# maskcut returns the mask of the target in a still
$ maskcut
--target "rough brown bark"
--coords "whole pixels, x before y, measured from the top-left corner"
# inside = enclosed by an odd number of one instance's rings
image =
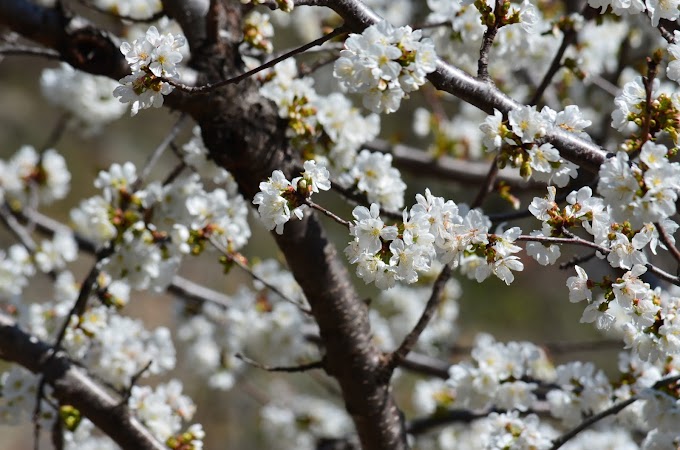
[[[20,329],[10,317],[0,313],[0,358],[6,361],[14,362],[37,374],[42,374],[48,384],[54,387],[53,395],[63,404],[72,405],[124,449],[155,450],[166,449],[165,445],[155,439],[144,426],[129,414],[127,407],[93,381],[91,377],[82,369],[74,365],[65,354],[58,352],[52,357],[52,347]]]
[[[311,216],[302,221],[293,221],[287,224],[283,235],[274,235],[297,281],[305,293],[319,328],[326,354],[324,369],[340,383],[346,408],[354,420],[363,447],[367,449],[395,449],[406,448],[405,435],[400,413],[390,393],[389,381],[380,376],[383,364],[382,355],[371,339],[367,308],[355,292],[346,269],[339,259],[335,247],[330,243],[317,217]],[[233,174],[243,194],[250,200],[259,189],[259,183],[270,176],[273,170],[281,170],[291,178],[294,167],[301,167],[300,157],[290,150],[285,133],[287,124],[280,119],[274,106],[258,94],[258,84],[251,80],[245,80],[237,85],[227,86],[204,96],[201,108],[194,115],[202,130],[204,141],[214,159]],[[203,74],[202,83],[242,73],[243,69],[233,43],[216,44],[211,50],[209,58],[194,58],[191,64]],[[239,18],[239,11],[234,7],[227,6],[219,16],[236,22]]]

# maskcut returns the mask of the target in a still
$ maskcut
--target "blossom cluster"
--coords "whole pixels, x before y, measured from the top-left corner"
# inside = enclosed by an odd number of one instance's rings
[[[62,63],[60,67],[54,69],[50,68],[43,70],[40,80],[41,89],[43,94],[51,104],[62,108],[74,117],[76,124],[85,124],[83,132],[90,135],[101,131],[103,126],[119,118],[125,113],[127,106],[116,100],[112,93],[118,83],[106,77],[92,75],[76,70],[66,63]]]
[[[324,439],[341,439],[350,433],[352,426],[348,416],[343,410],[336,405],[324,399],[307,395],[278,394],[276,399],[263,407],[260,413],[262,430],[264,434],[269,448],[276,450],[298,449],[303,450],[315,450],[318,441]]]
[[[541,67],[549,64],[549,60],[559,44],[558,37],[550,33],[541,34],[541,30],[549,30],[551,26],[532,2],[525,0],[521,2],[503,1],[504,16],[490,52],[490,59],[489,71],[494,79],[509,81],[511,72],[526,68]],[[427,23],[445,23],[451,25],[432,28],[431,35],[438,54],[449,61],[455,61],[456,65],[471,73],[476,73],[478,67],[479,45],[486,30],[493,2],[452,1],[446,0],[427,0],[427,5],[431,11],[427,18]],[[519,83],[508,83],[508,89],[520,89]],[[485,12],[480,14],[477,4]]]
[[[552,381],[555,375],[555,370],[542,349],[530,343],[512,342],[505,344],[496,341],[489,336],[479,336],[475,346],[471,353],[472,361],[451,366],[446,384],[449,394],[439,397],[446,400],[441,406],[477,410],[482,410],[494,406],[501,409],[524,411],[529,410],[537,399],[534,391],[540,381]],[[433,413],[436,405],[432,404],[428,409]],[[428,389],[427,383],[419,389]]]
[[[297,78],[297,70],[293,60],[287,60],[275,66],[274,76],[261,87],[260,93],[265,97],[275,102],[279,109],[279,116],[289,121],[289,133],[305,159],[312,159],[328,168],[330,175],[337,175],[338,182],[346,188],[366,197],[369,202],[376,203],[389,210],[397,210],[403,206],[403,197],[405,186],[398,171],[392,167],[392,156],[388,154],[373,153],[367,150],[358,151],[364,143],[371,141],[378,135],[380,128],[380,120],[377,114],[362,116],[347,97],[337,92],[324,97],[315,92],[312,78]]]
[[[680,80],[680,31],[674,31],[674,42],[669,44],[667,48],[668,53],[672,58],[667,67],[666,76],[670,79],[676,81],[676,82]]]
[[[583,268],[576,266],[577,276],[568,278],[567,285],[570,290],[570,302],[588,301],[581,322],[594,323],[600,330],[615,330],[622,335],[627,348],[632,348],[639,357],[652,362],[661,361],[670,356],[680,355],[680,324],[679,319],[680,299],[663,293],[660,288],[653,289],[640,278],[648,271],[646,267],[638,264],[615,280],[604,280],[600,282],[591,280]],[[594,298],[593,291],[598,286],[604,294]]]
[[[151,107],[161,107],[163,103],[163,96],[172,92],[174,86],[163,80],[172,80],[178,78],[177,64],[183,59],[179,49],[187,43],[182,35],[160,34],[156,26],[151,26],[143,38],[135,39],[133,43],[123,42],[119,48],[132,70],[132,74],[119,80],[121,85],[114,89],[113,94],[122,103],[132,103],[131,114],[136,115],[139,110]]]
[[[436,417],[441,411],[458,410],[491,411],[471,425],[450,425],[438,435],[439,444],[430,448],[452,449],[462,445],[471,449],[532,448],[551,448],[555,440],[564,430],[571,429],[586,418],[606,410],[615,404],[637,395],[643,399],[622,412],[604,428],[592,430],[588,435],[567,444],[570,449],[600,448],[599,442],[617,442],[617,448],[640,449],[670,448],[679,438],[674,419],[679,410],[675,388],[667,390],[652,388],[660,378],[679,374],[677,357],[652,363],[643,361],[633,354],[621,353],[619,357],[620,376],[611,380],[591,363],[576,361],[554,367],[541,348],[526,342],[499,343],[487,335],[479,335],[471,354],[472,359],[450,366],[448,380],[423,380],[417,382],[414,390],[413,403],[418,413]],[[643,431],[647,435],[641,446],[634,444],[630,430]],[[546,407],[552,421],[528,412]],[[493,408],[507,410],[503,413],[491,412]]]
[[[183,422],[191,420],[196,410],[195,406],[190,398],[182,394],[183,386],[178,380],[172,380],[167,383],[158,385],[155,389],[147,386],[133,386],[130,392],[130,398],[128,402],[130,409],[150,431],[156,437],[162,442],[172,443],[176,440],[183,439],[179,432],[181,431]],[[202,446],[203,431],[200,423],[191,426],[187,432],[193,435],[184,446],[177,445],[169,448],[185,448],[193,450],[200,450]]]
[[[301,150],[305,159],[313,159],[320,163],[324,163],[333,174],[342,173],[353,165],[361,145],[376,138],[380,130],[380,117],[376,114],[362,115],[347,97],[339,93],[333,93],[327,96],[319,95],[314,88],[314,79],[309,77],[300,77],[294,60],[290,59],[277,64],[274,68],[273,76],[268,75],[268,80],[261,87],[260,94],[277,104],[279,117],[288,120],[288,133]]]
[[[628,220],[633,228],[642,228],[644,223],[662,222],[674,215],[676,211],[676,202],[680,188],[680,163],[669,161],[668,157],[671,153],[666,146],[649,141],[642,146],[638,162],[630,162],[628,154],[624,152],[619,152],[613,157],[607,160],[600,168],[600,179],[598,183],[598,191],[610,209],[613,220],[621,222]]]
[[[675,21],[680,13],[678,9],[680,3],[674,0],[665,1],[653,0],[636,0],[630,1],[612,0],[589,0],[588,3],[592,8],[601,8],[603,14],[609,7],[614,14],[621,16],[645,13],[650,16],[651,22],[654,27],[658,26],[660,19]]]
[[[562,187],[566,186],[570,179],[576,177],[578,166],[562,157],[557,149],[551,144],[537,142],[554,128],[580,134],[591,122],[583,118],[577,106],[571,105],[559,113],[546,106],[539,113],[534,106],[522,106],[509,112],[507,122],[499,110],[494,110],[494,116],[489,115],[480,128],[484,135],[483,143],[488,151],[499,151],[498,163],[501,168],[508,164],[519,169],[522,176]]]
[[[397,169],[392,167],[392,155],[363,150],[358,154],[353,166],[340,177],[339,181],[345,185],[354,187],[357,191],[366,195],[368,202],[377,204],[386,210],[395,211],[403,207],[406,184],[402,181],[400,173]]]
[[[667,134],[677,144],[680,140],[678,133],[676,117],[680,114],[680,95],[674,92],[666,93],[657,77],[650,85],[650,98],[651,102],[647,105],[647,90],[641,76],[637,76],[624,85],[620,94],[615,98],[614,103],[616,107],[611,114],[612,120],[611,125],[618,130],[630,134],[644,129],[652,136]],[[640,150],[638,139],[629,139],[624,148],[632,152]],[[668,74],[670,79],[675,76],[670,63]]]
[[[409,26],[395,28],[385,20],[365,29],[361,34],[352,34],[345,42],[345,46],[334,66],[334,74],[344,88],[352,92],[363,94],[363,105],[371,111],[389,113],[397,111],[402,99],[425,83],[425,76],[436,69],[436,56],[433,42],[428,38],[422,38],[422,30],[413,31]]]
[[[244,353],[251,357],[264,360],[271,364],[288,364],[292,361],[309,360],[316,357],[317,350],[305,337],[303,330],[310,334],[318,331],[311,321],[300,312],[299,307],[308,307],[301,289],[290,272],[283,270],[275,260],[267,260],[254,265],[252,269],[255,275],[267,285],[259,281],[254,282],[252,287],[243,286],[234,294],[230,296],[228,306],[207,303],[203,303],[200,313],[184,317],[178,331],[178,338],[187,345],[185,363],[195,371],[206,376],[210,387],[223,390],[231,389],[235,385],[237,376],[248,367],[234,355]],[[271,290],[268,286],[277,286],[278,293]]]
[[[32,198],[36,198],[40,204],[50,204],[57,200],[63,199],[69,193],[71,176],[63,156],[53,149],[48,149],[40,153],[33,147],[29,145],[23,145],[8,161],[0,160],[0,201],[6,201],[15,207],[20,207],[27,204]]]
[[[230,175],[213,170],[201,152],[202,144],[196,136],[186,152],[188,160],[214,174],[227,187],[207,193],[203,190],[197,174],[161,185],[154,182],[141,189],[135,166],[130,163],[122,165],[115,164],[98,175],[94,185],[102,191],[100,195],[84,201],[72,214],[75,227],[86,238],[91,238],[99,247],[110,246],[115,251],[98,263],[99,274],[91,289],[92,302],[88,302],[77,315],[70,315],[72,307],[84,287],[79,286],[67,265],[79,256],[75,240],[68,227],[57,228],[52,236],[31,244],[15,245],[0,253],[0,302],[18,323],[37,338],[50,342],[66,327],[60,345],[72,358],[103,382],[118,389],[125,389],[142,373],[146,376],[166,373],[175,367],[176,356],[169,329],[162,327],[148,331],[141,321],[120,315],[117,311],[128,303],[131,289],[166,286],[173,276],[181,254],[188,252],[209,233],[226,247],[237,248],[245,244],[249,236],[246,205]],[[1,161],[3,197],[11,207],[18,208],[34,197],[43,204],[65,196],[68,191],[70,175],[61,156],[51,149],[39,154],[32,147],[24,146],[9,162]],[[181,383],[173,381],[152,391],[148,388],[135,386],[131,391],[130,407],[136,417],[159,439],[173,448],[201,448],[204,434],[200,425],[194,425],[182,432],[183,423],[191,419],[194,407],[189,398],[181,394]],[[2,375],[2,398],[0,408],[4,422],[15,422],[34,412],[38,379],[16,367]],[[96,436],[91,422],[81,420],[78,412],[53,409],[55,402],[43,402],[39,420],[43,429],[50,429],[57,418],[71,417],[65,437],[66,448],[84,448],[85,443],[101,448],[113,448],[110,441]],[[29,302],[30,290],[26,290],[31,277],[42,272],[55,278],[54,291],[50,301]],[[50,398],[50,388],[44,392]]]
[[[253,11],[245,18],[243,26],[244,43],[256,50],[268,54],[273,51],[273,46],[271,39],[274,35],[274,28],[270,21],[269,15],[261,13],[257,11]]]
[[[676,212],[675,202],[680,188],[676,180],[680,173],[680,165],[676,162],[671,163],[668,158],[669,152],[665,146],[648,141],[642,147],[638,162],[630,162],[627,154],[623,151],[608,159],[600,168],[598,191],[601,197],[593,195],[591,187],[584,187],[567,195],[567,206],[559,208],[555,201],[555,188],[548,187],[548,196],[544,198],[534,198],[529,208],[533,215],[544,223],[542,230],[531,234],[535,236],[559,236],[572,227],[582,227],[593,236],[593,242],[603,248],[599,255],[606,258],[612,267],[630,269],[637,264],[647,264],[646,248],[655,255],[658,247],[666,248],[660,238],[658,227],[663,227],[673,242],[672,235],[679,226],[669,218]],[[533,244],[530,254],[544,264],[553,263],[559,255],[559,250],[555,244]]]
[[[61,345],[71,358],[77,359],[83,367],[111,386],[124,390],[144,369],[144,376],[166,373],[175,367],[175,351],[168,328],[160,327],[152,331],[147,330],[140,321],[116,314],[113,300],[117,299],[117,305],[126,303],[129,295],[128,284],[110,280],[107,276],[101,276],[97,283],[101,286],[94,291],[101,301],[108,299],[111,303],[89,304],[81,316],[71,316]],[[155,394],[150,394],[150,388],[136,386],[132,388],[129,404],[137,416],[159,440],[164,441],[179,432],[182,422],[190,420],[194,410],[192,402],[186,397],[181,395],[182,384],[175,380],[164,387],[160,386]],[[15,317],[19,324],[29,330],[38,338],[48,341],[54,339],[68,315],[80,289],[71,272],[64,269],[57,278],[53,301],[38,303],[29,303],[17,297],[12,299],[16,309]],[[39,378],[15,367],[1,375],[3,396],[0,405],[1,416],[4,423],[13,423],[23,416],[33,413],[37,396],[36,390]],[[67,448],[81,448],[78,443],[101,444],[98,448],[109,448],[110,441],[95,436],[92,424],[86,420],[74,422],[65,437]],[[65,410],[57,411],[49,405],[57,402],[43,402],[40,417],[42,427],[49,429],[58,416],[64,417]],[[47,387],[46,394],[49,398],[51,389]]]
[[[107,171],[101,171],[94,185],[103,190],[101,196],[92,197],[81,202],[78,208],[71,211],[71,218],[77,231],[100,247],[115,245],[117,252],[102,261],[102,268],[116,279],[124,279],[135,289],[163,289],[169,285],[185,254],[201,252],[208,238],[216,241],[224,248],[237,250],[247,242],[250,236],[250,229],[247,222],[247,206],[230,175],[218,173],[219,179],[224,180],[227,190],[218,188],[210,192],[205,191],[198,174],[181,177],[168,184],[153,182],[144,189],[136,189],[137,173],[134,164],[128,163],[122,166],[115,164]],[[195,140],[189,147],[195,164],[207,164],[201,157],[199,141]]]
[[[499,234],[489,233],[491,221],[478,210],[469,210],[464,206],[459,207],[453,201],[433,196],[428,189],[423,197],[420,193],[416,197],[417,203],[409,210],[405,209],[402,215],[403,221],[395,225],[386,225],[380,217],[380,210],[377,204],[372,204],[370,209],[360,205],[353,210],[354,222],[350,226],[350,234],[354,239],[344,251],[351,264],[357,264],[356,274],[367,283],[375,282],[377,288],[384,289],[394,286],[397,280],[412,283],[417,282],[419,272],[428,271],[434,259],[446,264],[451,264],[481,282],[493,273],[509,285],[514,279],[513,271],[522,271],[524,266],[515,254],[522,249],[513,243],[522,231],[517,226]]]
[[[291,219],[291,214],[301,220],[304,216],[305,200],[311,197],[312,193],[317,193],[321,190],[328,191],[331,186],[328,169],[321,165],[317,166],[316,161],[310,160],[304,162],[304,172],[298,177],[292,179],[292,181],[287,180],[282,171],[275,170],[269,180],[260,183],[260,190],[253,199],[253,204],[258,205],[258,212],[267,230],[275,230],[277,234],[282,234],[284,225]]]

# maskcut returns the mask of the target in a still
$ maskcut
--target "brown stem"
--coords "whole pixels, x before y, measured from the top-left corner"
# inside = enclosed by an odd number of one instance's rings
[[[261,65],[237,76],[214,83],[210,83],[200,86],[193,87],[182,84],[172,80],[163,78],[163,80],[182,91],[190,93],[203,93],[212,91],[231,84],[237,84],[246,79],[266,69],[270,68],[283,61],[316,46],[324,43],[347,32],[346,28],[341,26],[335,29],[331,32],[315,40],[272,59]]]
[[[390,354],[385,365],[387,373],[391,375],[395,367],[401,365],[416,344],[420,336],[430,322],[443,298],[444,290],[445,286],[451,275],[451,266],[445,265],[434,283],[430,297],[421,316],[415,326],[404,339],[400,345],[394,352]]]
[[[666,246],[673,257],[676,261],[676,262],[680,263],[680,252],[677,247],[673,244],[672,238],[664,227],[659,223],[654,223],[658,231],[662,241]]]
[[[158,162],[165,151],[174,140],[182,129],[185,123],[187,118],[186,114],[181,114],[169,132],[157,147],[149,156],[145,162],[139,175],[131,187],[131,191],[134,192],[141,188],[144,182]]]
[[[348,228],[350,227],[351,223],[335,214],[334,213],[315,203],[309,199],[305,199],[305,204],[314,209],[321,212],[328,217],[329,217],[338,223]]]
[[[254,367],[270,372],[278,372],[295,373],[304,372],[316,369],[323,369],[324,365],[324,361],[322,360],[295,366],[267,366],[259,363],[241,354],[236,354],[235,357]]]
[[[613,406],[601,412],[590,417],[568,432],[553,441],[553,445],[549,450],[556,450],[581,432],[603,419],[609,416],[614,415],[621,411],[631,404],[639,400],[639,397],[634,396]]]
[[[502,11],[504,0],[495,0],[494,10],[495,20],[493,24],[487,27],[484,33],[480,50],[480,56],[478,62],[478,71],[477,78],[485,82],[491,80],[488,71],[489,54],[499,28],[500,28],[502,21],[504,17]]]
[[[477,195],[470,206],[472,210],[473,209],[481,207],[488,194],[493,190],[494,184],[499,171],[498,164],[498,160],[499,156],[497,154],[491,164],[484,182],[480,188]]]

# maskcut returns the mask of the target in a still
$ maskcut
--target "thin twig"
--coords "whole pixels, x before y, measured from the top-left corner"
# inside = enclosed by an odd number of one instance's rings
[[[309,199],[305,199],[305,204],[306,204],[313,209],[316,209],[345,227],[349,228],[351,224],[350,222],[338,216],[332,212],[315,203]]]
[[[578,236],[568,237],[559,237],[539,236],[521,235],[515,240],[520,241],[538,242],[548,244],[560,244],[579,245],[592,248],[603,253],[609,253],[610,250],[595,243],[579,237]]]
[[[660,23],[657,27],[662,37],[670,44],[676,43],[675,42],[674,33],[670,32],[666,27],[661,24]]]
[[[597,244],[574,235],[570,237],[565,238],[541,236],[534,236],[522,235],[517,238],[517,241],[529,241],[547,243],[579,245],[592,248],[603,254],[608,254],[612,251],[610,249]],[[646,263],[645,265],[649,271],[664,280],[676,285],[680,285],[680,277],[671,274],[661,269],[650,263]]]
[[[414,419],[407,424],[407,429],[408,433],[415,436],[423,434],[434,428],[453,423],[457,423],[468,424],[478,419],[484,418],[497,410],[492,410],[481,412],[474,412],[470,410],[458,409],[453,409],[442,412],[438,412],[430,416]]]
[[[74,304],[66,316],[55,340],[54,349],[60,349],[72,316],[76,315],[81,316],[86,309],[87,303],[94,286],[97,282],[97,278],[100,273],[100,262],[105,258],[109,256],[113,253],[113,246],[109,246],[97,253],[96,260],[82,284],[77,298]]]
[[[484,81],[490,80],[488,71],[489,55],[494,40],[504,18],[504,15],[502,11],[503,7],[503,0],[495,0],[494,12],[495,16],[495,20],[493,24],[488,26],[484,33],[480,50],[480,56],[478,62],[478,69],[477,78]]]
[[[586,419],[576,427],[554,440],[553,441],[553,445],[549,450],[556,450],[584,430],[601,420],[611,415],[614,415],[624,409],[631,404],[641,399],[641,395],[636,395]],[[679,380],[680,376],[674,376],[658,381],[650,388],[655,390],[673,383]]]
[[[234,356],[251,366],[270,372],[283,372],[290,373],[303,372],[316,369],[324,369],[324,361],[322,360],[296,366],[265,366],[239,353]]]
[[[338,182],[331,180],[331,189],[341,195],[344,199],[349,201],[354,204],[363,206],[370,207],[370,203],[369,203],[366,195],[360,192],[358,192],[352,189],[346,188]],[[380,214],[381,216],[400,221],[403,220],[403,215],[401,212],[381,209]]]
[[[42,153],[48,149],[55,147],[63,135],[67,124],[71,117],[70,113],[66,112],[61,115],[58,120],[47,139],[42,147]]]
[[[535,105],[539,102],[545,91],[552,81],[553,78],[562,66],[562,58],[569,46],[575,43],[578,36],[578,32],[572,25],[568,29],[564,31],[562,42],[554,57],[548,70],[534,93],[528,103],[530,105]],[[586,4],[581,12],[581,15],[585,21],[592,19],[592,15],[596,13],[595,9]]]
[[[660,278],[673,284],[680,286],[680,277],[675,276],[655,266],[650,263],[645,264],[645,265],[649,271],[654,274]]]
[[[615,97],[619,94],[619,88],[614,84],[608,80],[604,78],[598,74],[593,73],[588,76],[587,80],[591,82],[591,83],[610,95],[610,96]],[[611,119],[606,115],[607,123]]]
[[[472,209],[476,208],[481,207],[488,194],[492,191],[499,171],[498,165],[498,161],[499,155],[497,154],[494,158],[489,168],[487,175],[470,207]]]
[[[399,367],[406,369],[413,372],[435,377],[445,380],[449,378],[449,369],[451,364],[445,361],[440,360],[427,355],[411,352],[401,363]]]
[[[332,63],[338,59],[339,55],[332,55],[332,56],[316,61],[315,63],[308,66],[303,63],[298,69],[298,73],[297,78],[302,78],[315,72],[319,69],[327,65]]]
[[[182,91],[190,93],[200,93],[212,91],[226,85],[238,83],[289,58],[341,35],[347,33],[346,27],[342,26],[335,29],[331,32],[309,43],[288,52],[278,57],[274,58],[255,68],[232,78],[213,83],[209,83],[202,86],[192,87],[167,79],[162,79]]]
[[[634,396],[588,418],[571,430],[553,441],[553,445],[549,450],[556,450],[559,448],[582,431],[599,421],[611,415],[614,415],[624,409],[631,404],[639,400],[639,397]]]
[[[507,212],[507,213],[492,214],[488,216],[490,220],[493,224],[496,224],[514,220],[518,220],[533,217],[533,215],[530,210],[524,208],[523,210]]]
[[[442,270],[434,283],[430,297],[421,316],[415,326],[404,339],[400,345],[394,352],[390,354],[386,362],[385,367],[388,374],[391,374],[395,368],[401,365],[416,344],[420,336],[431,320],[443,298],[444,288],[451,275],[451,268],[447,263]]]
[[[565,52],[570,45],[573,44],[577,36],[577,31],[571,27],[570,29],[564,32],[562,43],[556,53],[548,69],[536,90],[527,104],[530,105],[536,105],[540,100],[548,86],[551,84],[553,78],[562,66],[562,58]]]
[[[169,173],[163,181],[162,183],[163,187],[168,185],[175,181],[188,166],[184,161],[180,161],[180,163],[176,165],[174,169]]]
[[[4,45],[0,46],[0,55],[14,55],[19,56],[23,55],[28,56],[37,56],[57,60],[61,59],[61,54],[57,51],[50,49],[40,47],[17,45],[14,44],[10,45]]]
[[[248,265],[243,262],[244,257],[237,253],[230,252],[213,239],[210,239],[210,243],[227,258],[229,262],[233,263],[247,274],[253,279],[261,283],[269,290],[281,297],[285,301],[292,304],[301,310],[304,314],[308,315],[312,314],[311,310],[307,308],[299,302],[292,299],[286,295],[279,289],[256,274],[254,272]]]
[[[666,246],[671,254],[680,265],[680,252],[673,242],[671,237],[668,233],[666,229],[659,223],[654,223],[658,231],[662,241]]]
[[[596,252],[592,252],[584,255],[579,255],[575,256],[568,261],[562,262],[558,267],[563,270],[572,268],[576,265],[584,263],[589,261],[596,256]]]
[[[186,114],[182,113],[169,132],[155,150],[149,155],[138,177],[131,187],[133,193],[140,188],[162,155],[168,147],[177,136],[181,130],[187,118]]]
[[[15,236],[27,251],[31,254],[35,254],[37,250],[37,244],[25,227],[23,227],[11,212],[6,204],[0,205],[0,219],[7,229],[15,235]]]
[[[429,29],[441,27],[446,26],[451,26],[452,24],[450,20],[444,20],[446,21],[434,22],[426,22],[418,24],[414,24],[412,27],[414,30],[419,29]]]
[[[647,76],[641,78],[645,89],[645,111],[642,123],[640,142],[635,151],[630,153],[630,160],[634,159],[641,150],[643,146],[650,138],[651,127],[653,106],[652,105],[652,98],[654,86],[654,81],[656,77],[658,68],[658,62],[652,57],[647,57],[647,64],[648,68],[647,72]]]
[[[149,360],[145,366],[144,366],[134,374],[131,376],[130,383],[121,397],[122,397],[121,401],[121,405],[125,405],[129,400],[132,394],[132,390],[144,373],[148,371],[154,361]]]

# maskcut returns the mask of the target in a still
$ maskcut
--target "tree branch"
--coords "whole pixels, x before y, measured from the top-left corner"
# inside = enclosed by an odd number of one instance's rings
[[[571,430],[553,441],[553,445],[549,450],[556,450],[577,435],[597,422],[611,415],[614,415],[626,408],[626,407],[640,399],[640,396],[634,396],[624,401],[620,402],[605,410],[588,418]],[[660,385],[658,381],[654,386]],[[677,376],[672,378],[677,379]]]
[[[659,223],[654,223],[658,231],[662,241],[666,246],[673,257],[676,261],[676,262],[680,264],[680,252],[673,242],[672,237],[663,226]]]
[[[476,78],[438,58],[436,71],[428,75],[428,79],[436,88],[445,91],[490,114],[497,109],[505,115],[511,110],[518,108],[520,104],[503,93],[491,84]],[[549,142],[561,151],[562,156],[592,172],[597,172],[606,158],[607,152],[597,145],[574,134],[561,130],[552,130],[545,137],[545,141]],[[299,2],[300,4],[330,7],[343,18],[350,29],[356,32],[360,32],[367,27],[383,20],[376,13],[359,0],[312,0]]]
[[[310,363],[293,366],[267,366],[259,363],[239,353],[234,356],[247,364],[260,369],[271,372],[284,372],[289,373],[304,372],[316,369],[323,369],[324,365],[324,360],[316,361]]]
[[[163,79],[173,86],[187,93],[203,93],[213,91],[229,84],[237,84],[246,79],[266,69],[273,67],[283,61],[314,47],[322,44],[347,32],[342,26],[317,39],[269,60],[261,65],[238,75],[224,80],[193,87],[182,84],[169,79]]]
[[[467,424],[479,419],[486,417],[494,411],[474,412],[470,410],[458,409],[452,409],[426,417],[414,419],[409,423],[407,428],[410,435],[419,435],[428,432],[433,428],[454,423],[462,423]]]
[[[420,336],[429,323],[442,300],[445,286],[451,275],[451,268],[447,263],[443,268],[436,280],[432,289],[431,295],[420,318],[414,327],[404,339],[400,345],[394,352],[390,354],[385,365],[386,370],[390,375],[397,366],[401,365],[416,344]]]
[[[61,59],[78,69],[94,74],[108,76],[115,79],[119,79],[130,73],[130,68],[118,47],[105,33],[89,25],[80,26],[74,29],[70,25],[75,22],[64,16],[60,8],[47,8],[27,0],[5,0],[0,2],[0,25],[5,26],[27,38],[55,50],[61,55]]]
[[[487,24],[487,28],[484,33],[480,50],[480,56],[478,62],[478,69],[477,78],[484,81],[489,82],[490,78],[488,71],[489,55],[491,48],[504,17],[503,8],[503,0],[495,0],[494,9],[495,19],[492,24]]]
[[[166,449],[165,445],[156,440],[142,424],[130,414],[126,407],[120,405],[120,400],[115,398],[92,380],[90,376],[82,369],[73,364],[63,352],[54,353],[54,349],[44,342],[20,329],[9,316],[0,313],[0,358],[7,361],[17,363],[34,373],[43,375],[47,383],[55,388],[53,394],[62,404],[72,405],[123,448],[131,448],[143,450],[161,450]]]
[[[489,163],[485,161],[473,161],[458,159],[446,156],[435,158],[420,149],[415,148],[400,144],[393,145],[383,139],[377,139],[369,143],[364,144],[363,148],[384,153],[390,153],[393,157],[393,165],[402,171],[407,171],[414,174],[419,174],[449,182],[457,182],[465,185],[472,184],[480,185],[484,183],[489,169]],[[520,177],[518,171],[508,168],[499,171],[496,179],[513,187],[520,187],[524,189],[546,189],[544,184],[531,181],[527,181]]]
[[[473,209],[481,207],[489,193],[493,190],[497,175],[499,171],[498,164],[498,156],[497,154],[491,163],[487,174],[482,185],[479,190],[477,195],[470,206],[472,210]]]

